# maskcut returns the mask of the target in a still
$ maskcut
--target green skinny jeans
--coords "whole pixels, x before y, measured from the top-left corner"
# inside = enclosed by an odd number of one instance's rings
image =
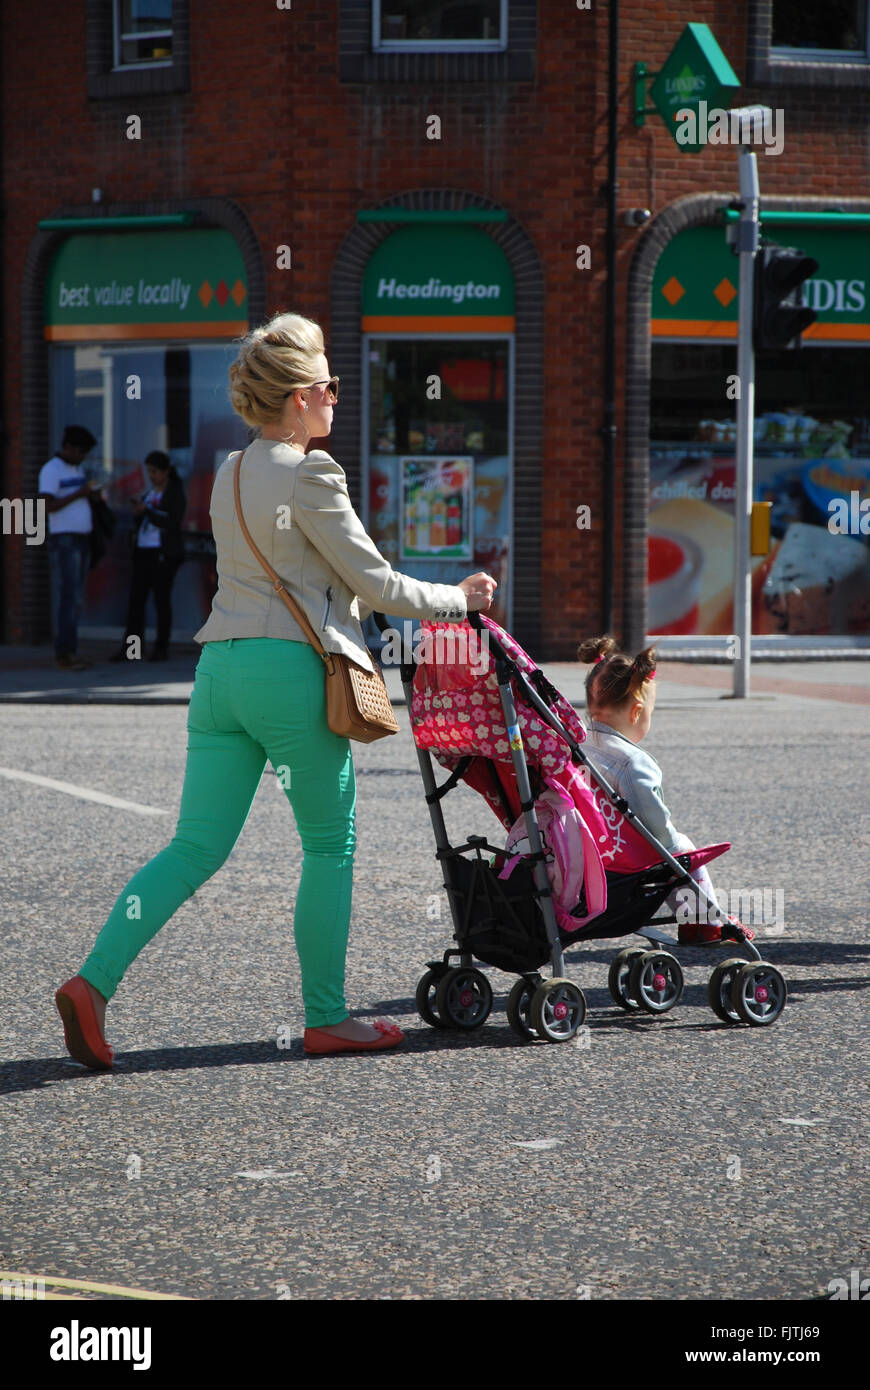
[[[294,911],[294,935],[300,963],[306,1027],[333,1026],[349,1016],[344,997],[345,962],[351,906],[355,826],[355,775],[349,741],[332,733],[326,721],[323,661],[308,643],[281,639],[257,638],[205,643],[199,660],[189,708],[187,762],[177,828],[172,842],[137,872],[122,891],[79,974],[110,1000],[130,963],[183,903],[222,866],[240,836],[268,758],[281,777],[302,842],[303,862]]]

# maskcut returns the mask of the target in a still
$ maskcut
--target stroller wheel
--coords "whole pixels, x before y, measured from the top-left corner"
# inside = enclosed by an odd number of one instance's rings
[[[462,1029],[473,1029],[483,1025],[492,1009],[493,993],[487,977],[480,971],[472,968],[459,967],[450,969],[443,974],[436,988],[436,1008],[442,1022],[440,1026],[452,1026]]]
[[[422,1019],[432,1027],[440,1028],[448,1025],[441,1019],[436,1010],[436,991],[438,982],[443,972],[428,969],[418,983],[415,996],[416,1007]]]
[[[536,986],[522,976],[511,989],[506,1006],[506,1015],[511,1029],[523,1040],[533,1040],[538,1036],[530,1022],[530,1005]]]
[[[736,973],[747,963],[743,957],[729,959],[718,964],[713,971],[708,982],[708,1001],[711,1008],[720,1020],[726,1023],[735,1024],[740,1022],[741,1018],[731,1001],[731,989]]]
[[[584,1021],[586,1013],[586,1003],[582,990],[569,979],[555,978],[542,983],[533,994],[529,1011],[529,1020],[539,1037],[551,1043],[563,1043],[573,1038]]]
[[[639,1003],[629,993],[631,965],[634,960],[645,953],[646,947],[629,947],[620,951],[611,963],[608,974],[608,986],[611,996],[615,1002],[628,1011],[639,1010]]]
[[[731,991],[731,1002],[742,1020],[753,1026],[764,1026],[773,1023],[783,1010],[787,997],[787,990],[784,978],[776,968],[765,962],[746,962],[734,976]]]
[[[653,1014],[660,1014],[668,1011],[676,1005],[682,994],[684,980],[682,970],[676,957],[667,952],[655,950],[644,952],[632,962],[628,991],[644,1011]]]

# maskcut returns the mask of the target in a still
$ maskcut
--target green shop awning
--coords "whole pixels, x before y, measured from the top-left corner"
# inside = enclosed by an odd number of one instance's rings
[[[686,229],[669,242],[658,260],[653,283],[651,313],[652,339],[736,341],[738,312],[738,259],[726,241],[724,227],[704,226]],[[814,225],[765,228],[762,215],[762,238],[784,245],[795,245],[819,262],[819,273],[806,283],[805,299],[819,317],[803,336],[805,341],[845,345],[870,344],[870,297],[867,292],[870,240],[866,227],[821,227]]]
[[[399,228],[378,245],[367,264],[362,285],[362,330],[369,332],[512,332],[515,326],[513,273],[505,254],[493,239],[474,226],[421,224]]]
[[[45,339],[56,342],[156,338],[227,338],[248,331],[246,271],[240,249],[229,232],[216,229],[73,233],[63,242],[52,263],[45,290]]]

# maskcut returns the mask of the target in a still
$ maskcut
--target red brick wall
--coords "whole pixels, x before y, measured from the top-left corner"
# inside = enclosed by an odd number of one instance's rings
[[[191,90],[185,94],[88,101],[84,66],[85,0],[51,7],[51,23],[35,23],[27,6],[4,6],[1,14],[4,236],[5,449],[4,495],[21,495],[20,281],[36,223],[65,204],[86,204],[93,186],[103,188],[105,203],[221,195],[237,201],[250,219],[266,259],[268,311],[292,307],[321,320],[328,337],[329,280],[334,257],[359,208],[414,188],[448,186],[492,198],[520,221],[538,248],[544,272],[546,353],[539,378],[543,407],[543,604],[540,651],[552,657],[572,657],[578,638],[600,629],[604,260],[608,6],[576,11],[567,0],[540,0],[536,81],[504,84],[348,84],[338,81],[338,6],[240,7],[235,0],[191,0]],[[639,131],[632,122],[633,64],[641,58],[655,72],[689,19],[709,23],[740,78],[746,73],[746,5],[700,0],[685,5],[622,0],[620,37],[619,208],[648,207],[655,213],[683,194],[736,188],[736,153],[728,147],[694,155],[681,152],[656,115]],[[763,194],[870,195],[866,144],[868,93],[743,88],[739,99],[784,106],[786,142],[782,156],[758,158]],[[616,612],[620,612],[619,479],[625,360],[624,313],[626,277],[639,232],[621,225],[618,230]],[[20,640],[22,632],[17,575],[21,560],[14,541],[6,561],[7,641]],[[125,117],[134,112],[143,118],[143,140],[125,139]],[[285,242],[293,249],[293,271],[275,268],[275,248]],[[584,502],[592,507],[593,531],[576,530],[576,507]],[[577,243],[592,247],[592,270],[575,269]],[[442,117],[442,141],[425,139],[426,116]]]

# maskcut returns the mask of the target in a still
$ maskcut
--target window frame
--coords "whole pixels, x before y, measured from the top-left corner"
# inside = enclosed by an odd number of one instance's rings
[[[870,86],[870,2],[868,8],[867,47],[863,54],[845,50],[808,49],[786,46],[774,47],[772,42],[773,0],[752,0],[747,31],[747,80],[748,84],[772,87],[856,88]]]
[[[502,53],[507,51],[509,44],[509,13],[508,0],[499,0],[501,36],[497,39],[435,39],[431,40],[411,39],[394,40],[380,38],[380,32],[384,0],[371,0],[371,46],[374,53]]]
[[[171,21],[169,28],[125,34],[121,28],[121,6],[124,0],[113,0],[112,7],[113,42],[113,59],[112,72],[122,72],[141,71],[146,69],[172,67],[173,55],[169,58],[126,63],[122,60],[121,53],[124,42],[133,39],[142,39],[168,37],[174,56],[175,42],[174,25]]]
[[[173,0],[171,33],[172,39],[172,53],[170,58],[118,66],[118,37],[120,33],[120,15],[117,0],[86,0],[86,31],[87,95],[89,100],[126,99],[149,95],[190,92],[190,0]]]
[[[793,62],[815,62],[822,63],[833,62],[858,64],[862,62],[870,63],[870,0],[863,0],[865,23],[865,47],[862,55],[860,50],[835,49],[802,47],[791,45],[774,45],[772,38],[772,5],[771,9],[771,40],[770,51],[772,57],[777,56],[786,61]]]

